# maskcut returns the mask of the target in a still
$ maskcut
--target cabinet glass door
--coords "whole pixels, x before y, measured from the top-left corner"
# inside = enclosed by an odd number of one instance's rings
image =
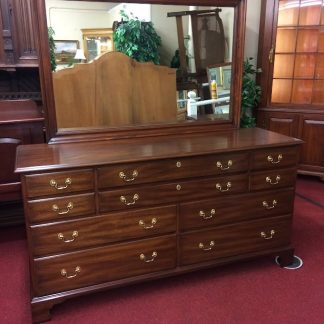
[[[324,11],[324,0],[279,0],[277,22],[277,26],[274,50],[274,69],[273,74],[271,99],[272,103],[284,104],[305,104],[324,105],[324,99]]]

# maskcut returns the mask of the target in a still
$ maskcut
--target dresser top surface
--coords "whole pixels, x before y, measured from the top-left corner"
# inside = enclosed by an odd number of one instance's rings
[[[295,145],[302,144],[300,140],[258,128],[253,128],[249,129],[240,129],[223,132],[207,133],[198,136],[190,134],[179,136],[165,136],[150,138],[125,139],[106,141],[74,143],[54,144],[44,144],[22,145],[17,148],[16,167],[16,172],[20,173],[45,171],[110,164],[148,160],[155,160],[159,159],[228,152],[262,148]]]

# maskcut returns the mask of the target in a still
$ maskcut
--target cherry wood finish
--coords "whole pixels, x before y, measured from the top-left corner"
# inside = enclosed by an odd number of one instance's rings
[[[182,181],[171,183],[158,185],[142,186],[139,188],[112,190],[104,192],[99,192],[99,196],[100,212],[105,212],[113,210],[123,210],[138,207],[150,206],[156,202],[158,197],[160,203],[169,203],[187,200],[200,199],[207,197],[216,197],[222,195],[226,195],[234,193],[246,192],[248,188],[248,177],[245,173],[238,175],[232,175],[224,177],[211,178],[195,181]],[[231,188],[226,188],[229,182],[231,183]],[[221,187],[217,190],[217,183]],[[126,197],[124,202],[121,197]],[[136,199],[135,194],[139,197]]]
[[[197,228],[202,228],[208,226],[214,226],[254,219],[286,214],[292,211],[294,199],[294,191],[283,189],[284,190],[269,191],[262,193],[255,194],[233,195],[226,197],[222,197],[215,199],[203,200],[196,202],[181,203],[179,212],[180,222],[180,231],[186,231]],[[234,200],[236,203],[232,204]]]
[[[176,237],[173,235],[133,242],[114,245],[91,249],[85,251],[66,254],[58,256],[49,257],[35,259],[35,268],[37,283],[36,295],[43,295],[96,284],[101,282],[110,281],[123,278],[174,268],[176,264]],[[70,280],[61,274],[62,269],[66,269],[68,276],[76,276]],[[80,275],[75,270],[76,267],[80,267]],[[155,259],[152,255],[153,251],[157,253]],[[146,258],[141,260],[141,254]]]
[[[248,170],[248,155],[240,153],[242,154],[235,154],[209,155],[201,157],[196,157],[173,159],[158,161],[154,163],[148,162],[120,164],[98,169],[98,184],[99,188],[103,188],[128,185],[152,182],[152,178],[156,181],[164,181],[179,178],[192,177],[206,175],[215,175],[224,173],[224,169],[229,173]],[[226,169],[230,160],[231,167]],[[206,165],[202,170],[201,165]],[[123,172],[124,176],[119,173]]]
[[[291,217],[282,217],[266,219],[261,220],[230,225],[210,230],[198,232],[194,234],[188,233],[180,236],[180,264],[184,265],[219,258],[246,253],[259,250],[275,248],[289,244],[289,238],[291,234]],[[271,236],[276,239],[270,239],[271,235],[271,231],[275,231]],[[266,234],[264,238],[262,232]]]
[[[298,137],[299,118],[299,114],[287,113],[258,111],[258,126],[263,128],[268,129],[281,134],[294,137]]]
[[[34,249],[35,256],[71,251],[109,243],[170,233],[176,232],[176,216],[177,214],[176,205],[170,206],[142,209],[130,212],[122,212],[99,216],[92,216],[72,221],[57,222],[31,226],[31,233]],[[78,236],[74,238],[72,233],[78,229]],[[58,233],[63,233],[63,239],[58,237]],[[111,228],[115,229],[112,231],[106,231]]]
[[[71,218],[95,213],[95,197],[93,193],[88,193],[86,194],[74,195],[66,197],[57,197],[53,198],[36,200],[32,200],[28,202],[28,206],[30,215],[30,222],[41,222],[51,220],[53,219],[58,220],[66,218]]]
[[[273,171],[269,171],[253,172],[250,177],[250,186],[251,190],[262,190],[269,189],[272,187],[277,189],[279,188],[293,186],[295,182],[296,175],[295,167],[290,169],[282,169]]]
[[[294,190],[299,146],[302,141],[257,128],[196,135],[160,137],[113,141],[80,143],[29,145],[19,147],[15,170],[22,174],[23,191],[30,260],[33,321],[38,322],[49,318],[49,308],[67,298],[128,284],[192,271],[263,255],[279,255],[285,265],[292,261],[293,249],[290,243]],[[264,177],[282,175],[280,187],[267,184]],[[129,176],[135,169],[139,172],[133,181],[127,182],[118,178],[121,171]],[[63,189],[56,189],[49,182],[54,178]],[[223,162],[223,168],[217,167],[217,161]],[[66,178],[71,178],[71,184],[66,185]],[[60,208],[53,212],[54,203]],[[67,208],[71,201],[74,208]]]
[[[21,208],[18,201],[21,201],[21,188],[19,175],[14,173],[16,153],[16,147],[22,144],[44,143],[43,124],[44,119],[40,113],[38,108],[34,102],[29,100],[16,100],[14,101],[0,101],[0,153],[1,157],[0,166],[0,205],[1,210],[0,225],[8,225],[23,222],[23,217]]]
[[[81,171],[75,171],[61,172],[45,174],[41,174],[31,175],[26,177],[26,184],[28,192],[29,197],[45,196],[60,193],[71,193],[83,191],[88,190],[93,190],[94,186],[94,178],[92,170],[83,170]]]
[[[324,109],[323,92],[324,88],[322,68],[323,64],[323,44],[320,31],[324,21],[320,19],[324,9],[320,5],[308,4],[291,8],[287,7],[283,10],[279,10],[280,0],[262,0],[261,16],[266,18],[261,20],[259,36],[259,46],[258,67],[263,69],[259,76],[258,81],[262,88],[262,97],[257,118],[258,126],[273,131],[283,134],[300,138],[304,141],[298,172],[302,174],[314,175],[324,179],[324,158],[321,153],[323,146],[320,139],[323,138],[324,132],[323,123]],[[314,141],[314,134],[316,134],[318,141]]]

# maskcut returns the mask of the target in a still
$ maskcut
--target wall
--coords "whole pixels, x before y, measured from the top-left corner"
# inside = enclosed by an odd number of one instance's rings
[[[46,0],[46,6],[48,25],[53,27],[55,34],[55,39],[60,40],[79,40],[79,48],[83,48],[81,28],[112,28],[113,21],[120,20],[119,14],[119,10],[122,9],[118,4],[94,2],[78,1]],[[189,6],[152,5],[150,13],[145,14],[150,16],[155,28],[162,39],[161,58],[161,64],[169,66],[175,51],[178,47],[176,20],[174,17],[168,18],[166,13],[176,11],[184,11],[189,10]],[[248,16],[250,17],[247,21],[247,43],[246,48],[248,52],[247,55],[256,57],[257,43],[257,38],[255,41],[255,31],[258,31],[258,23],[253,22],[257,17],[260,0],[248,0]],[[228,44],[227,60],[230,61],[232,45],[232,10],[224,8],[220,15],[223,21],[225,31]],[[189,34],[189,21],[188,16],[183,16],[183,27],[185,36]],[[205,9],[209,7],[201,7],[195,9]],[[139,12],[135,12],[135,16],[139,14]],[[131,8],[133,13],[135,8]],[[252,50],[255,49],[255,54]]]
[[[248,0],[247,3],[246,29],[245,42],[245,48],[244,52],[246,57],[251,57],[254,59],[253,62],[256,66],[257,60],[258,46],[259,28],[260,20],[261,0]]]

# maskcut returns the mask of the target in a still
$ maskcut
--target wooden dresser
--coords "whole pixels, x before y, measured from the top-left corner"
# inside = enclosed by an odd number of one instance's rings
[[[142,281],[174,275],[232,262],[267,255],[280,256],[281,265],[288,265],[292,260],[291,232],[296,172],[300,141],[286,136],[256,128],[215,133],[207,133],[202,136],[160,137],[141,139],[79,143],[27,145],[20,146],[17,153],[16,172],[21,173],[30,259],[33,321],[38,322],[48,319],[53,305],[71,297]]]

